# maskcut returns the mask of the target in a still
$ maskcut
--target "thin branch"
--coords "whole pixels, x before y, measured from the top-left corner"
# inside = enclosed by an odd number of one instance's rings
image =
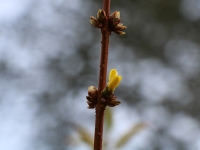
[[[103,3],[103,8],[106,14],[106,20],[105,25],[103,29],[101,29],[102,37],[102,39],[101,44],[102,42],[101,51],[100,67],[99,76],[99,82],[98,93],[98,97],[96,109],[96,117],[95,126],[94,145],[94,150],[102,150],[102,145],[103,129],[104,115],[105,107],[101,107],[101,93],[102,91],[106,86],[107,67],[108,63],[108,53],[109,41],[110,31],[108,25],[110,10],[110,0],[104,0]]]

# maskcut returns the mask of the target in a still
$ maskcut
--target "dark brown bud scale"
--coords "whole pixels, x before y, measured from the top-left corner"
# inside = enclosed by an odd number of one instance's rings
[[[101,28],[102,27],[102,23],[99,22],[95,17],[91,16],[89,22],[90,20],[91,25],[96,28]]]
[[[111,96],[110,94],[110,97],[107,97],[109,96],[102,93],[102,97],[101,102],[102,102],[102,106],[106,106],[113,107],[118,105],[122,102],[116,100],[116,99],[118,97],[114,96],[114,92]]]
[[[88,96],[86,96],[87,101],[86,101],[88,105],[88,108],[91,109],[96,107],[97,101],[98,90],[97,89],[95,86],[89,86],[88,89]]]
[[[125,32],[121,32],[125,29],[126,29],[126,25],[125,27],[124,25],[120,23],[120,12],[118,11],[113,12],[111,15],[110,15],[108,20],[109,22],[109,29],[111,32],[115,32],[116,34],[123,35],[125,34]],[[96,18],[92,16],[91,15],[90,22],[93,27],[101,29],[103,31],[105,28],[105,23],[107,18],[106,15],[105,11],[103,9],[99,9],[97,13]]]
[[[97,13],[97,20],[102,23],[104,23],[106,19],[106,15],[104,10],[103,9],[99,9],[99,11]]]

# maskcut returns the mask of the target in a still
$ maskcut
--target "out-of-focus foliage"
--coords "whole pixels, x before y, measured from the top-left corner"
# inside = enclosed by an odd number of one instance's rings
[[[137,135],[138,132],[142,130],[146,128],[146,127],[145,123],[142,123],[134,124],[130,127],[126,133],[121,136],[118,137],[118,141],[114,141],[112,138],[108,138],[111,137],[111,132],[115,125],[115,124],[112,123],[113,117],[113,113],[109,107],[107,107],[105,113],[105,122],[104,126],[106,130],[104,131],[105,133],[103,140],[103,149],[107,150],[110,149],[116,149],[123,148],[131,139],[132,138]],[[76,131],[78,135],[77,140],[75,137],[71,137],[75,140],[73,141],[78,141],[78,139],[81,139],[79,140],[83,142],[78,144],[80,144],[84,143],[88,145],[91,148],[89,149],[93,149],[93,141],[91,133],[85,128],[84,128],[80,126],[76,128]],[[74,142],[77,143],[79,142]]]
[[[77,129],[79,136],[80,134],[81,141],[82,141],[87,144],[92,148],[93,146],[93,136],[91,136],[91,134],[87,131],[88,130],[82,127],[78,127]]]
[[[133,125],[132,129],[131,127],[130,130],[128,132],[123,135],[122,134],[122,138],[121,136],[120,138],[116,145],[117,148],[121,148],[122,147],[134,136],[141,130],[144,129],[145,125],[144,123],[140,123],[136,125]]]
[[[107,108],[105,111],[105,129],[107,133],[111,128],[113,124],[113,119],[112,114],[113,116],[111,109]]]
[[[80,124],[93,132],[94,124],[94,111],[86,109],[85,97],[89,85],[98,86],[98,79],[101,35],[99,30],[95,30],[89,23],[90,16],[95,15],[98,9],[102,7],[102,0],[90,0],[86,1],[76,0],[43,1],[39,0],[19,1],[20,5],[13,5],[6,1],[0,5],[4,8],[10,8],[10,14],[4,9],[0,9],[0,58],[0,108],[2,116],[1,121],[5,128],[9,122],[8,113],[17,115],[17,121],[21,123],[20,119],[29,117],[29,113],[34,114],[30,124],[32,133],[26,144],[33,149],[59,150],[76,149],[71,147],[67,137],[74,132],[76,124]],[[114,132],[119,132],[120,136],[126,133],[118,131],[124,127],[123,123],[130,121],[137,122],[146,122],[150,126],[144,134],[137,134],[132,141],[127,144],[129,149],[160,150],[168,149],[183,150],[200,149],[199,139],[200,135],[200,118],[199,114],[200,106],[200,29],[200,0],[125,0],[111,0],[111,12],[117,10],[121,11],[121,22],[127,26],[126,35],[120,36],[112,33],[110,41],[109,62],[108,70],[116,68],[124,78],[115,93],[122,104],[115,109],[122,109],[125,114],[129,108],[133,111],[128,113],[117,123],[118,127]],[[12,141],[7,133],[3,136]]]

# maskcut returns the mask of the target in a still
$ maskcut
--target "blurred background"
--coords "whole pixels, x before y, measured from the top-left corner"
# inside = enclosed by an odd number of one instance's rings
[[[0,0],[0,150],[87,150],[92,149],[93,136],[94,132],[95,110],[88,110],[86,102],[87,88],[91,85],[98,86],[98,79],[101,35],[99,30],[93,28],[89,22],[90,16],[95,16],[98,9],[102,7],[102,0],[58,0],[54,1],[44,0]],[[122,103],[117,107],[106,110],[104,137],[104,150],[200,150],[200,43],[200,0],[111,0],[111,12],[117,10],[121,12],[121,22],[127,26],[126,35],[120,36],[112,33],[110,40],[109,59],[108,70],[116,68],[123,79],[115,94]]]

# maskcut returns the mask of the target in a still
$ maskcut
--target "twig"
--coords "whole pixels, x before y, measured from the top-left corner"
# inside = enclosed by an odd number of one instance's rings
[[[94,145],[94,150],[102,150],[102,143],[103,131],[104,115],[105,107],[101,107],[101,93],[102,91],[106,86],[107,67],[108,63],[108,55],[109,39],[110,33],[108,25],[109,20],[110,8],[110,0],[104,0],[103,3],[103,8],[106,14],[106,20],[104,28],[101,31],[102,35],[102,39],[101,44],[102,42],[101,51],[100,67],[99,76],[99,82],[98,93],[98,97],[96,109],[96,117],[95,126]]]
[[[111,32],[115,32],[116,34],[123,35],[126,33],[122,31],[127,28],[121,23],[120,22],[120,12],[116,11],[109,15],[110,13],[110,0],[104,0],[103,3],[103,9],[99,9],[97,13],[96,17],[92,16],[90,18],[90,22],[92,26],[96,28],[101,29],[102,38],[101,45],[100,72],[99,70],[99,84],[98,89],[94,86],[89,86],[88,91],[88,96],[86,96],[89,110],[90,109],[96,108],[96,114],[94,142],[94,150],[102,150],[103,125],[104,119],[104,113],[106,106],[113,107],[118,105],[122,102],[116,100],[116,96],[114,96],[114,93],[115,89],[119,84],[122,79],[122,76],[119,76],[117,70],[115,69],[111,69],[109,76],[109,80],[107,86],[106,83],[107,68],[108,62],[108,55],[109,39]]]

